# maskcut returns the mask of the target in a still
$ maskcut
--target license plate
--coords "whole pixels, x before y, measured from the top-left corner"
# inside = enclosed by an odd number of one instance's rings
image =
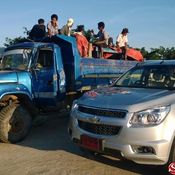
[[[88,135],[81,135],[81,144],[82,146],[95,151],[101,151],[102,149],[102,139],[99,139],[87,136]]]

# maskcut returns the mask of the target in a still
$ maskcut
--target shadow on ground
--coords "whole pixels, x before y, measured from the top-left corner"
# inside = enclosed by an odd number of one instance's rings
[[[95,156],[87,152],[84,152],[79,149],[74,143],[72,143],[69,137],[67,130],[67,126],[69,117],[68,113],[64,114],[50,114],[46,116],[40,116],[33,127],[31,132],[27,138],[23,141],[19,143],[19,145],[27,147],[31,147],[35,149],[42,150],[50,150],[48,151],[62,150],[90,159],[92,159],[101,163],[109,165],[118,168],[130,171],[135,173],[147,175],[165,175],[167,172],[167,170],[156,166],[151,166],[139,165],[133,162],[126,160],[121,160],[108,157],[101,155],[97,155]]]

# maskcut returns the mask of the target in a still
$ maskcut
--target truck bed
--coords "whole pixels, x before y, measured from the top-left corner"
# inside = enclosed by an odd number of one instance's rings
[[[135,61],[114,60],[99,59],[89,58],[83,58],[81,59],[80,68],[81,75],[76,81],[76,89],[87,90],[91,89],[95,87],[106,85],[108,85],[113,78],[117,78],[122,74],[138,63]]]

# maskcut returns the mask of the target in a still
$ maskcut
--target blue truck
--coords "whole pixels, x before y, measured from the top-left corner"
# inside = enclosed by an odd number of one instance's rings
[[[88,58],[81,58],[77,49],[76,40],[72,37],[67,37],[62,35],[58,35],[41,42],[25,42],[16,44],[6,48],[1,61],[0,70],[0,142],[15,143],[26,137],[31,128],[32,121],[37,115],[39,111],[47,111],[64,108],[72,103],[73,100],[78,97],[85,91],[101,86],[108,85],[112,78],[116,77],[124,72],[136,64],[136,62],[131,61],[111,60]]]

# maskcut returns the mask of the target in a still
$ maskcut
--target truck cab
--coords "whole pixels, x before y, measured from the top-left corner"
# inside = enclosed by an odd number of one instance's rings
[[[23,93],[27,95],[31,99],[35,99],[35,102],[39,105],[44,105],[46,101],[48,105],[54,103],[56,97],[65,92],[65,75],[63,67],[62,59],[59,59],[61,55],[60,49],[56,44],[44,43],[35,43],[29,42],[31,43],[25,43],[19,44],[9,48],[5,51],[1,66],[1,72],[0,76],[4,75],[4,84],[8,78],[5,74],[9,73],[9,78],[13,79],[14,83],[17,83],[16,86],[20,86],[21,85],[25,86],[25,90]],[[18,91],[14,90],[14,93],[18,93]],[[10,79],[9,82],[10,84]]]

